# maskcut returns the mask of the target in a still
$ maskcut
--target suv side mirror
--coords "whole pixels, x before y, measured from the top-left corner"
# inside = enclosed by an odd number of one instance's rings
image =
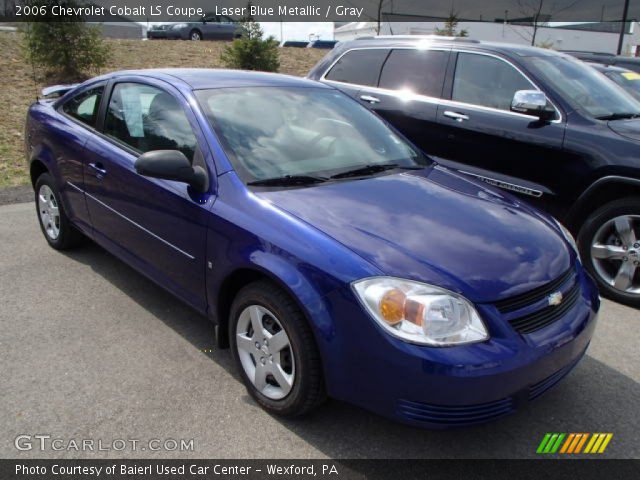
[[[511,110],[515,112],[535,116],[542,120],[552,120],[555,116],[555,111],[549,107],[548,101],[546,96],[543,92],[536,90],[520,90],[515,92],[514,96],[511,103]]]
[[[193,167],[185,155],[181,152],[177,150],[156,150],[144,153],[137,158],[134,165],[138,174],[150,177],[177,181],[186,183],[194,188],[198,192],[205,192],[208,188],[208,180],[206,172],[202,167],[198,166]]]

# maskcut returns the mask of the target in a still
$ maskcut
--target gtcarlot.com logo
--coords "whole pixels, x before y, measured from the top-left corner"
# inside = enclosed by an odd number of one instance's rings
[[[118,438],[110,440],[87,438],[72,438],[66,439],[44,434],[31,435],[27,434],[21,434],[16,437],[14,441],[15,448],[20,451],[38,450],[43,451],[93,451],[97,452],[120,451],[194,451],[194,439],[178,439],[168,438],[164,439],[154,438],[146,440],[127,438]]]
[[[603,454],[613,437],[613,433],[546,433],[535,452],[539,454],[578,454],[582,453],[587,454]]]

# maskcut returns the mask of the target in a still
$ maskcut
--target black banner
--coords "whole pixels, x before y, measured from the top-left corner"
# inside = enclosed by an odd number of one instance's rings
[[[412,480],[443,479],[467,480],[480,479],[536,480],[561,479],[636,480],[640,475],[640,460],[503,460],[467,460],[459,459],[437,460],[226,460],[0,460],[0,477],[4,480],[12,479],[39,480],[138,479],[198,480],[213,479],[298,479],[313,478],[321,480],[384,479]]]

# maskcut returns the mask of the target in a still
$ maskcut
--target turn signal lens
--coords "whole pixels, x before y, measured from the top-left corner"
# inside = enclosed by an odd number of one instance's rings
[[[403,320],[406,297],[404,293],[397,289],[392,289],[384,293],[380,302],[379,310],[385,321],[392,325],[397,323]]]

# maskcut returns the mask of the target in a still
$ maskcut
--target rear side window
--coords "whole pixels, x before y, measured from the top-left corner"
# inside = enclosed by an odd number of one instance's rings
[[[155,150],[179,150],[191,161],[193,157],[197,141],[186,115],[179,102],[170,94],[162,90],[148,85],[133,83],[119,83],[114,87],[109,104],[105,120],[104,129],[105,134],[122,142],[143,153]]]
[[[407,89],[415,93],[435,97],[440,97],[443,86],[449,52],[432,50],[421,50],[400,49],[392,51],[385,63],[380,78],[379,87],[388,89],[399,90]]]
[[[75,96],[67,101],[62,106],[62,111],[68,115],[92,127],[96,127],[97,115],[104,88],[105,87],[101,86],[86,91],[80,94]]]
[[[461,102],[504,110],[510,110],[511,103],[516,90],[536,89],[521,73],[508,63],[497,58],[484,55],[460,53],[458,55],[452,93],[452,100]]]
[[[347,53],[333,66],[325,78],[330,80],[359,85],[370,86],[377,86],[381,68],[388,54],[388,50],[382,49],[365,49],[363,50],[354,50]]]

